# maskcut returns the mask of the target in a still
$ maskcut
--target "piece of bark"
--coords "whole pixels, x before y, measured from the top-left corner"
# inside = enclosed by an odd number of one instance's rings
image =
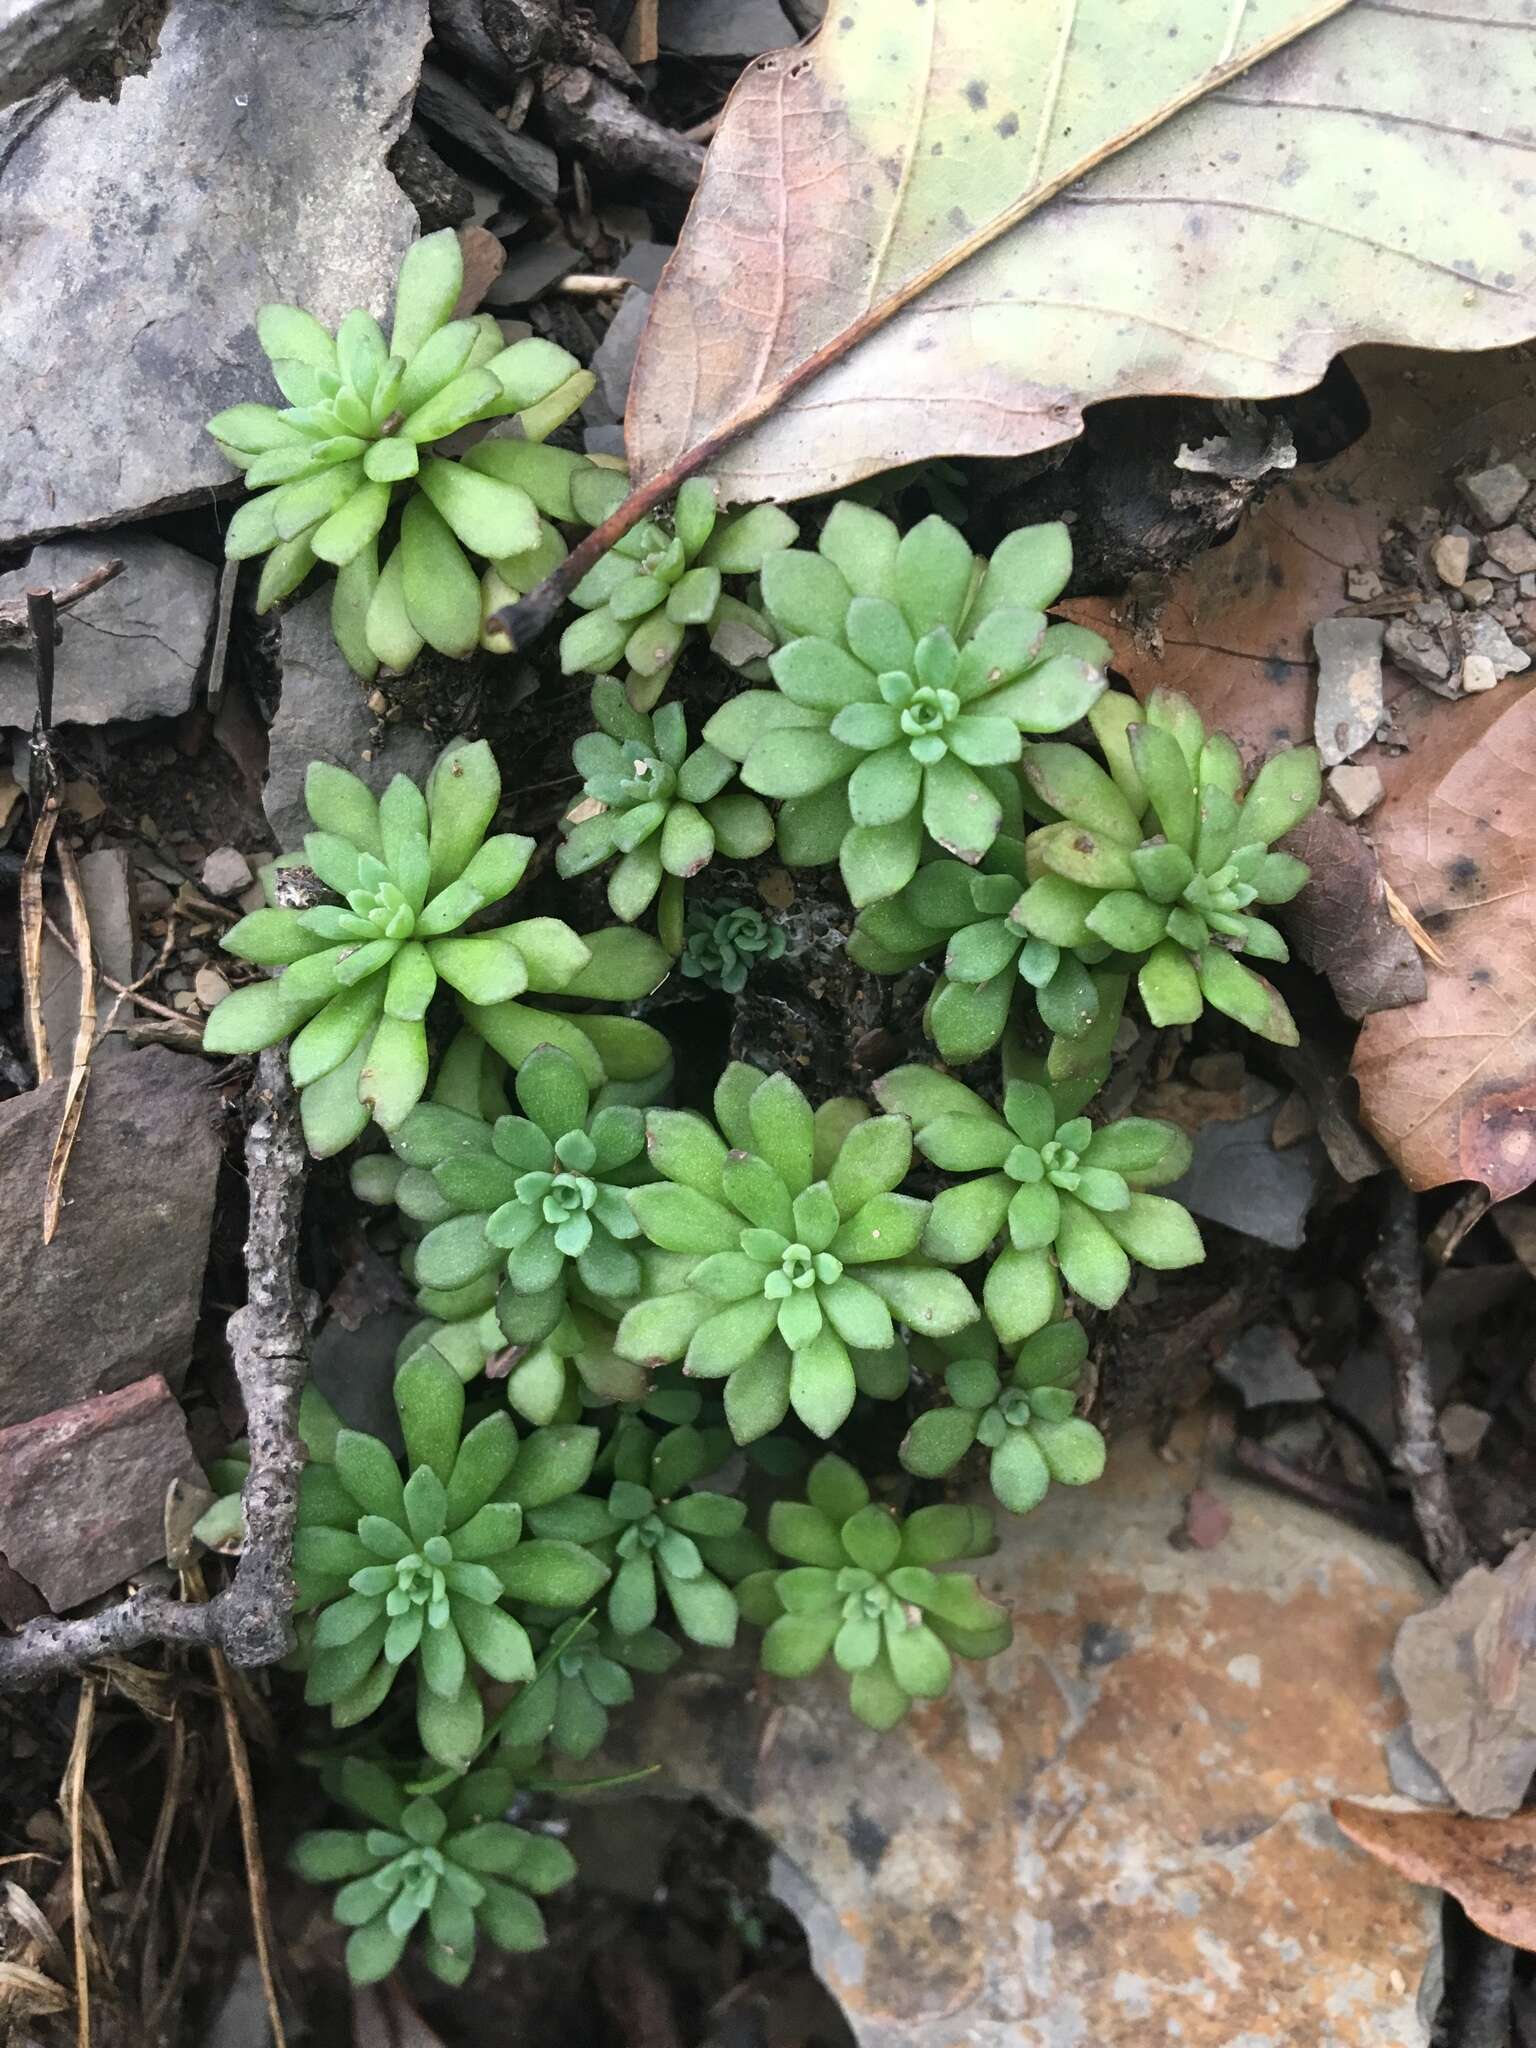
[[[542,120],[561,147],[592,154],[605,168],[624,174],[646,174],[689,194],[697,185],[704,161],[704,148],[650,118],[614,85],[585,67],[551,62],[541,67],[539,109]]]
[[[389,152],[387,163],[406,197],[417,210],[423,235],[448,226],[456,226],[473,212],[475,203],[473,188],[437,154],[418,125],[412,125]]]
[[[559,173],[555,153],[548,145],[527,134],[509,129],[463,84],[436,65],[423,66],[415,103],[417,117],[439,130],[506,177],[513,185],[545,204],[552,204],[558,195]]]
[[[1299,958],[1309,967],[1327,977],[1345,1014],[1356,1022],[1369,1014],[1422,1001],[1426,993],[1425,967],[1411,938],[1390,916],[1375,851],[1358,831],[1321,807],[1281,842],[1282,848],[1308,863],[1313,873],[1307,887],[1278,914]]]

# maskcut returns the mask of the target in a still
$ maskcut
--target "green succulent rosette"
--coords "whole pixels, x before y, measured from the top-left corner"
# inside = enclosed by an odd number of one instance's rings
[[[672,1668],[682,1654],[681,1646],[662,1630],[652,1626],[626,1635],[590,1617],[578,1617],[555,1628],[541,1657],[539,1674],[505,1709],[494,1732],[501,1745],[522,1757],[537,1757],[546,1749],[571,1761],[584,1761],[606,1741],[611,1713],[634,1699],[633,1673],[660,1674]]]
[[[591,961],[591,950],[559,921],[540,917],[469,935],[468,920],[505,899],[521,881],[536,842],[516,834],[485,835],[501,802],[501,777],[488,744],[455,742],[437,759],[424,794],[409,778],[397,775],[379,800],[350,771],[313,762],[306,777],[306,803],[316,828],[305,839],[301,861],[338,900],[302,910],[271,907],[250,913],[227,932],[223,946],[237,957],[282,972],[232,991],[209,1015],[204,1050],[229,1054],[254,1052],[290,1036],[289,1067],[300,1094],[306,1137],[315,1156],[331,1156],[360,1135],[371,1115],[386,1130],[395,1129],[420,1100],[429,1074],[425,1016],[441,979],[466,999],[485,1005],[526,991],[566,988]]]
[[[707,744],[689,750],[686,717],[680,704],[664,704],[652,716],[634,710],[617,681],[605,677],[592,688],[592,713],[600,729],[576,741],[573,763],[584,779],[581,794],[560,824],[564,837],[556,856],[557,872],[567,880],[618,856],[606,893],[611,910],[625,923],[636,921],[659,897],[658,922],[663,940],[674,955],[683,948],[683,884],[708,866],[717,853],[738,860],[755,857],[772,846],[775,826],[765,803],[744,791],[726,792],[735,764]]]
[[[634,1186],[650,1178],[644,1114],[631,1103],[597,1104],[578,1063],[556,1046],[542,1046],[525,1059],[514,1080],[519,1114],[502,1116],[494,1123],[425,1104],[396,1133],[396,1150],[409,1162],[420,1161],[447,1213],[434,1223],[416,1248],[412,1271],[418,1287],[451,1292],[502,1276],[497,1313],[507,1341],[535,1345],[555,1331],[566,1312],[572,1278],[592,1295],[614,1302],[634,1299],[643,1278],[634,1243],[641,1234],[628,1198]]]
[[[594,385],[566,351],[537,337],[507,345],[494,316],[452,317],[464,283],[458,236],[446,228],[417,242],[401,264],[390,337],[366,309],[349,312],[333,337],[312,315],[296,307],[268,304],[257,313],[257,333],[287,407],[242,403],[215,416],[207,429],[256,494],[239,507],[226,530],[226,556],[233,561],[265,556],[256,609],[265,611],[295,590],[318,561],[337,569],[331,620],[337,643],[358,675],[408,668],[425,644],[448,656],[467,656],[481,639],[482,591],[471,553],[501,566],[505,582],[515,581],[527,556],[561,546],[528,491],[498,472],[500,459],[473,448],[460,460],[431,452],[434,445],[472,425],[515,417],[528,440],[541,439],[573,411]],[[381,561],[380,544],[397,507],[400,533]]]
[[[1278,991],[1237,956],[1281,963],[1290,957],[1282,934],[1254,910],[1291,901],[1308,879],[1307,865],[1273,846],[1316,807],[1321,774],[1315,747],[1288,748],[1269,758],[1244,793],[1240,755],[1230,738],[1207,734],[1197,709],[1176,691],[1158,690],[1143,707],[1117,693],[1100,700],[1089,715],[1106,767],[1081,748],[1057,744],[1032,748],[1022,767],[1033,794],[1055,817],[1027,840],[1030,882],[1009,917],[1017,931],[1064,952],[1106,946],[1139,962],[1136,982],[1148,1016],[1158,1026],[1191,1023],[1208,1003],[1258,1035],[1287,1046],[1298,1043],[1295,1023]]]
[[[941,1371],[947,1401],[919,1415],[900,1446],[900,1464],[916,1476],[935,1480],[949,1475],[978,1443],[987,1451],[989,1484],[1000,1505],[1014,1514],[1026,1514],[1043,1500],[1052,1482],[1076,1486],[1096,1481],[1105,1467],[1105,1443],[1098,1429],[1076,1413],[1077,1381],[1088,1350],[1086,1333],[1077,1321],[1053,1321],[1023,1342],[1011,1367],[1000,1357],[996,1337],[986,1325],[916,1351],[920,1359]]]
[[[947,1504],[918,1510],[904,1519],[871,1501],[868,1488],[854,1468],[838,1456],[821,1457],[807,1478],[807,1502],[775,1501],[769,1512],[768,1541],[792,1566],[754,1575],[737,1588],[744,1614],[764,1627],[761,1668],[777,1677],[800,1679],[819,1669],[829,1655],[850,1679],[850,1706],[870,1727],[887,1731],[904,1717],[914,1700],[941,1698],[951,1682],[954,1656],[977,1660],[997,1654],[1012,1642],[1012,1628],[1006,1610],[985,1598],[970,1574],[939,1574],[933,1566],[984,1555],[996,1547],[990,1510]]]
[[[1082,716],[1105,688],[1105,644],[1076,626],[1049,626],[1042,609],[1060,593],[1071,570],[1070,540],[1061,524],[1024,528],[1007,537],[988,563],[976,558],[956,528],[932,515],[903,536],[886,516],[846,499],[832,509],[814,553],[790,548],[768,559],[762,573],[763,602],[785,642],[768,662],[777,689],[745,692],[728,702],[705,726],[704,739],[740,764],[746,787],[785,802],[778,821],[779,850],[792,867],[837,862],[856,908],[896,894],[916,872],[927,838],[968,865],[980,862],[1004,824],[1009,785],[1029,734],[1058,732]]]
[[[912,1119],[917,1149],[940,1170],[975,1176],[944,1189],[932,1204],[921,1244],[926,1255],[957,1266],[981,1258],[1001,1235],[1008,1241],[987,1272],[983,1296],[988,1321],[1004,1344],[1018,1344],[1058,1316],[1062,1279],[1081,1298],[1104,1310],[1116,1305],[1130,1283],[1132,1259],[1158,1271],[1198,1264],[1205,1255],[1198,1229],[1182,1204],[1144,1191],[1177,1179],[1190,1163],[1190,1142],[1176,1126],[1155,1119],[1125,1118],[1096,1128],[1082,1111],[1086,1088],[1016,1080],[1006,1083],[1001,1113],[961,1082],[928,1067],[908,1066],[881,1077],[875,1092],[883,1105]]]
[[[337,1796],[370,1824],[364,1829],[321,1829],[299,1836],[290,1858],[293,1869],[312,1884],[339,1885],[332,1909],[337,1922],[351,1930],[346,1947],[346,1969],[354,1985],[378,1983],[395,1969],[414,1933],[420,1935],[422,1961],[441,1981],[456,1987],[470,1974],[479,1935],[516,1954],[543,1947],[546,1931],[536,1900],[572,1881],[577,1864],[562,1842],[511,1825],[500,1817],[518,1794],[514,1773],[500,1766],[471,1772],[446,1792],[408,1794],[382,1766],[348,1756],[335,1774]]]
[[[679,967],[685,977],[702,981],[706,986],[728,994],[739,994],[745,987],[751,971],[759,960],[774,961],[784,956],[788,939],[783,927],[752,906],[719,900],[689,906]]]
[[[611,1483],[605,1502],[609,1538],[597,1547],[614,1569],[605,1599],[606,1622],[621,1637],[634,1637],[653,1628],[664,1599],[679,1629],[692,1643],[723,1649],[734,1642],[738,1621],[737,1603],[730,1584],[747,1513],[742,1501],[697,1485],[719,1462],[719,1447],[706,1432],[687,1424],[658,1435],[648,1428],[633,1426],[618,1431],[609,1463]]]
[[[818,1435],[829,1436],[847,1417],[861,1382],[855,1352],[878,1359],[898,1350],[896,1322],[939,1336],[974,1322],[979,1311],[962,1281],[918,1254],[929,1204],[897,1192],[911,1165],[912,1128],[903,1116],[868,1117],[859,1104],[828,1103],[817,1114],[790,1078],[733,1062],[714,1093],[714,1124],[690,1112],[650,1110],[646,1143],[658,1180],[629,1196],[642,1231],[667,1258],[653,1263],[644,1297],[625,1313],[616,1341],[621,1354],[646,1363],[682,1360],[688,1375],[725,1380],[726,1413],[739,1442],[774,1429],[789,1407]]]
[[[334,1726],[351,1727],[379,1709],[407,1665],[417,1674],[416,1727],[424,1750],[447,1769],[463,1770],[474,1760],[485,1732],[476,1670],[501,1683],[530,1680],[536,1670],[527,1632],[505,1605],[516,1598],[568,1611],[585,1607],[609,1575],[593,1552],[558,1536],[524,1537],[525,1514],[577,1492],[592,1471],[598,1432],[578,1427],[536,1433],[522,1444],[506,1412],[491,1414],[464,1435],[464,1386],[444,1360],[425,1350],[399,1369],[393,1391],[407,1453],[404,1473],[384,1442],[345,1428],[336,1437],[333,1462],[304,1468],[295,1549],[297,1608],[315,1615],[306,1631],[307,1701],[329,1707]]]
[[[628,699],[639,711],[649,710],[660,698],[691,627],[709,630],[715,652],[734,666],[757,662],[773,643],[772,628],[759,612],[724,591],[725,577],[752,577],[797,537],[797,525],[782,509],[765,503],[735,514],[720,514],[718,486],[705,476],[683,482],[670,513],[642,520],[602,556],[571,593],[571,601],[584,615],[565,628],[559,648],[562,673],[605,675],[624,663]],[[609,516],[629,493],[623,471],[603,468],[575,477],[571,495],[576,515],[594,528]]]

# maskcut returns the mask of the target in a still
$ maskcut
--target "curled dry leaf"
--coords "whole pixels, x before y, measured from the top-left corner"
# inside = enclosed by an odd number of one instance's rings
[[[1400,1810],[1338,1799],[1330,1804],[1333,1817],[1348,1839],[1412,1883],[1438,1887],[1454,1896],[1476,1926],[1511,1946],[1536,1950],[1536,1889],[1531,1880],[1536,1867],[1536,1811],[1504,1819],[1477,1819],[1451,1811]]]
[[[1118,395],[1172,391],[1250,398],[1307,388],[1341,347],[1369,338],[1460,349],[1525,338],[1536,328],[1536,251],[1524,246],[1523,24],[1490,0],[1456,0],[1433,10],[1379,0],[1046,0],[1022,9],[1009,0],[839,0],[808,47],[766,54],[744,72],[727,105],[681,242],[656,294],[631,393],[628,452],[638,481],[658,479],[723,431],[751,428],[709,464],[729,498],[789,498],[833,489],[897,464],[948,454],[1019,455],[1075,436],[1087,403]]]
[[[1420,1002],[1426,994],[1425,968],[1410,936],[1390,915],[1376,852],[1361,833],[1320,806],[1284,840],[1284,848],[1310,865],[1312,882],[1281,913],[1281,923],[1297,955],[1314,971],[1326,974],[1345,1016],[1358,1020],[1372,1012]]]

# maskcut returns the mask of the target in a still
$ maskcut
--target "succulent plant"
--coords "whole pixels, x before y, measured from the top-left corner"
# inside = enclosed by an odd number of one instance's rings
[[[641,1235],[627,1197],[635,1183],[649,1178],[643,1112],[618,1101],[594,1108],[591,1090],[579,1064],[561,1048],[547,1045],[531,1051],[516,1074],[515,1093],[521,1114],[499,1117],[494,1124],[434,1105],[422,1105],[395,1135],[399,1155],[427,1171],[446,1212],[415,1248],[414,1277],[420,1287],[456,1291],[504,1270],[497,1311],[508,1342],[533,1345],[550,1336],[565,1313],[572,1273],[591,1294],[612,1302],[633,1298],[641,1285],[641,1268],[632,1243]]]
[[[1190,1162],[1190,1142],[1175,1125],[1135,1116],[1097,1127],[1080,1110],[1087,1090],[1014,1079],[1006,1084],[1001,1114],[965,1085],[930,1068],[909,1065],[881,1077],[875,1092],[884,1106],[912,1118],[917,1149],[939,1169],[975,1175],[943,1190],[932,1204],[921,1245],[927,1255],[957,1265],[979,1259],[1005,1230],[1009,1243],[988,1269],[983,1298],[988,1319],[1004,1344],[1018,1343],[1052,1320],[1059,1311],[1059,1274],[1077,1295],[1101,1308],[1113,1307],[1129,1285],[1132,1258],[1161,1271],[1199,1263],[1205,1252],[1194,1221],[1179,1203],[1143,1191],[1178,1178]]]
[[[475,448],[458,461],[428,451],[467,426],[517,415],[528,440],[541,439],[574,410],[594,383],[565,350],[537,337],[507,345],[494,317],[452,318],[464,281],[457,235],[446,229],[418,241],[401,264],[391,336],[362,308],[348,314],[333,337],[309,312],[270,304],[257,313],[257,335],[287,406],[240,404],[217,415],[207,429],[258,494],[240,505],[225,535],[230,560],[266,555],[256,606],[263,612],[296,589],[318,560],[338,569],[331,619],[338,645],[355,671],[369,680],[381,666],[404,670],[426,644],[449,656],[466,656],[481,638],[481,581],[464,550],[512,566],[548,541],[534,498]],[[380,567],[379,544],[399,493],[404,493],[398,541]]]
[[[663,939],[675,955],[683,945],[683,883],[706,868],[717,852],[738,860],[762,854],[773,842],[773,819],[760,799],[742,792],[722,793],[734,774],[734,764],[707,744],[689,751],[686,717],[680,704],[665,704],[651,716],[634,710],[617,681],[604,677],[592,689],[592,713],[601,730],[577,740],[572,759],[585,780],[581,796],[560,823],[565,836],[555,861],[562,878],[574,877],[620,854],[607,888],[609,907],[626,923],[641,917],[660,893],[659,924]]]
[[[462,931],[469,919],[510,895],[525,871],[535,841],[515,834],[485,835],[500,803],[501,775],[486,742],[454,743],[437,758],[424,794],[409,778],[397,775],[379,800],[348,770],[313,762],[306,777],[306,802],[317,829],[306,836],[302,859],[341,902],[253,911],[227,933],[223,945],[236,956],[283,972],[232,991],[209,1017],[203,1043],[209,1052],[248,1053],[293,1036],[288,1065],[300,1092],[306,1136],[316,1156],[332,1155],[358,1136],[371,1115],[387,1130],[394,1130],[420,1099],[429,1073],[425,1015],[441,979],[478,1004],[568,985],[591,960],[590,948],[554,918],[534,918],[470,936]]]
[[[684,977],[700,980],[708,987],[733,995],[741,992],[756,961],[781,959],[788,941],[784,927],[749,905],[716,900],[689,906],[685,932],[685,943],[679,965]]]
[[[790,548],[770,557],[763,570],[763,602],[786,643],[769,658],[776,691],[747,691],[729,701],[706,725],[704,739],[741,764],[746,787],[787,802],[778,820],[779,849],[792,866],[838,861],[855,907],[891,896],[913,878],[926,835],[964,863],[978,864],[1003,826],[1007,772],[1025,750],[1025,733],[1057,732],[1080,718],[1105,688],[1103,643],[1076,626],[1048,626],[1042,610],[1064,587],[1072,563],[1069,537],[1061,524],[1024,528],[1008,536],[988,563],[979,563],[956,528],[932,515],[903,536],[886,516],[844,499],[829,514],[815,553]]]
[[[1280,1044],[1297,1044],[1295,1023],[1278,991],[1235,956],[1282,962],[1290,956],[1281,933],[1252,910],[1291,901],[1309,877],[1304,862],[1270,848],[1314,809],[1320,793],[1320,765],[1314,747],[1286,748],[1266,761],[1244,794],[1238,749],[1222,734],[1208,736],[1197,709],[1176,691],[1158,690],[1143,709],[1119,693],[1101,699],[1089,716],[1108,769],[1081,748],[1059,744],[1031,748],[1022,770],[1035,797],[1056,816],[1026,841],[1032,880],[1009,916],[1018,931],[1064,951],[1105,945],[1139,960],[1138,987],[1149,1018],[1158,1026],[1193,1023],[1207,1002],[1257,1034]]]
[[[734,1592],[711,1566],[713,1549],[742,1531],[746,1510],[742,1501],[695,1486],[717,1461],[707,1435],[686,1424],[659,1437],[644,1428],[621,1431],[612,1464],[612,1484],[606,1500],[615,1570],[605,1600],[608,1623],[620,1637],[633,1637],[653,1628],[663,1594],[683,1634],[698,1645],[728,1648],[735,1640],[738,1612]]]
[[[659,1675],[671,1668],[682,1654],[680,1646],[660,1629],[648,1628],[625,1635],[589,1617],[579,1617],[558,1627],[541,1659],[541,1673],[505,1708],[494,1733],[508,1750],[537,1755],[547,1744],[556,1754],[579,1762],[593,1754],[607,1738],[609,1712],[633,1699],[632,1671]]]
[[[571,593],[571,600],[585,615],[567,627],[559,644],[562,672],[603,675],[625,662],[630,702],[643,712],[658,702],[691,625],[710,629],[722,658],[732,658],[731,638],[718,631],[723,621],[748,628],[753,660],[773,644],[771,629],[757,612],[723,592],[724,576],[756,576],[769,558],[796,539],[798,526],[782,509],[766,504],[723,516],[718,511],[718,487],[710,478],[696,477],[681,485],[670,516],[644,519],[603,555]],[[571,494],[577,515],[595,527],[617,508],[629,491],[623,471],[596,468],[572,479]]]
[[[619,1352],[640,1362],[682,1360],[689,1375],[728,1380],[725,1408],[740,1441],[774,1427],[789,1406],[816,1434],[827,1436],[847,1417],[859,1384],[852,1352],[880,1354],[895,1344],[895,1320],[934,1335],[950,1334],[976,1319],[977,1307],[961,1280],[917,1255],[929,1205],[896,1192],[911,1164],[912,1129],[902,1116],[867,1117],[858,1104],[826,1104],[818,1114],[790,1079],[733,1062],[714,1093],[715,1124],[687,1111],[651,1110],[647,1116],[647,1147],[659,1181],[631,1191],[630,1201],[644,1234],[669,1257],[650,1274],[646,1296],[626,1312],[616,1339]]]
[[[299,1875],[316,1884],[341,1884],[333,1904],[335,1919],[352,1930],[346,1946],[347,1973],[356,1985],[378,1982],[393,1972],[413,1932],[424,1923],[423,1962],[443,1982],[459,1986],[469,1974],[480,1932],[504,1949],[523,1953],[543,1946],[546,1934],[536,1898],[557,1890],[576,1876],[576,1862],[562,1842],[512,1826],[500,1817],[517,1793],[517,1778],[505,1768],[493,1766],[470,1773],[445,1793],[408,1795],[380,1765],[348,1756],[336,1772],[336,1795],[370,1824],[364,1829],[326,1829],[307,1832],[294,1845],[290,1862]]]
[[[1043,1500],[1051,1482],[1072,1485],[1088,1484],[1102,1475],[1105,1459],[1104,1439],[1093,1425],[1076,1414],[1076,1382],[1088,1349],[1082,1324],[1066,1320],[1050,1323],[1023,1342],[1010,1371],[999,1357],[996,1339],[984,1324],[933,1347],[949,1401],[918,1416],[899,1450],[902,1466],[919,1477],[934,1479],[949,1475],[977,1442],[987,1450],[990,1487],[1002,1506],[1015,1514],[1026,1514]]]
[[[780,1678],[810,1676],[830,1654],[850,1679],[850,1705],[857,1716],[876,1729],[889,1729],[904,1717],[914,1699],[940,1698],[950,1684],[954,1657],[985,1658],[1005,1649],[1013,1637],[1006,1610],[985,1598],[969,1574],[939,1575],[932,1566],[984,1555],[995,1547],[991,1511],[959,1504],[923,1508],[904,1519],[874,1502],[854,1467],[829,1454],[811,1468],[806,1502],[774,1501],[767,1521],[769,1544],[793,1563],[789,1568],[755,1575],[737,1588],[744,1612],[766,1627],[761,1648],[762,1668]]]
[[[316,1611],[308,1636],[306,1699],[330,1707],[334,1726],[351,1727],[380,1707],[407,1663],[419,1672],[416,1700],[418,1734],[427,1753],[450,1769],[466,1769],[483,1737],[483,1710],[473,1668],[503,1683],[529,1679],[536,1669],[527,1632],[503,1605],[510,1597],[568,1611],[585,1605],[609,1576],[605,1565],[579,1543],[543,1536],[523,1541],[525,1507],[544,1507],[583,1486],[598,1446],[595,1430],[575,1428],[537,1433],[522,1444],[507,1413],[492,1414],[463,1436],[464,1389],[453,1369],[429,1350],[408,1361],[395,1376],[394,1396],[406,1447],[406,1475],[381,1440],[343,1428],[336,1437],[333,1463],[304,1468],[294,1565],[301,1609]]]

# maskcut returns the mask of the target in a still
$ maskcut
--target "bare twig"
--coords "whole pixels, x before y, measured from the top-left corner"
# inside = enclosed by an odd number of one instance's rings
[[[146,1590],[81,1621],[41,1619],[0,1640],[0,1691],[36,1686],[115,1654],[160,1641],[220,1647],[233,1666],[273,1663],[292,1647],[292,1546],[302,1452],[295,1424],[315,1303],[298,1278],[297,1253],[306,1160],[296,1098],[281,1049],[260,1055],[247,1148],[250,1218],[246,1247],[249,1302],[229,1319],[228,1338],[246,1409],[252,1463],[244,1494],[245,1545],[232,1583],[205,1606]]]
[[[690,195],[698,184],[704,161],[703,148],[645,114],[614,83],[579,65],[548,63],[539,72],[539,111],[553,141],[562,148],[591,153],[620,173],[646,173]]]
[[[1421,1252],[1414,1195],[1395,1173],[1387,1178],[1385,1218],[1380,1243],[1365,1269],[1365,1289],[1379,1320],[1393,1371],[1398,1442],[1393,1461],[1408,1478],[1414,1512],[1429,1564],[1442,1585],[1454,1582],[1476,1559],[1451,1494],[1446,1459],[1431,1391],[1421,1320],[1422,1295]]]
[[[1256,1477],[1293,1496],[1349,1522],[1375,1536],[1401,1545],[1412,1543],[1413,1521],[1405,1510],[1391,1501],[1377,1499],[1360,1489],[1337,1482],[1293,1464],[1257,1438],[1237,1437],[1232,1451],[1237,1464]]]
[[[603,296],[618,295],[627,292],[636,281],[616,274],[573,273],[559,281],[553,288],[556,293],[577,296]]]
[[[116,577],[124,567],[121,559],[113,559],[99,566],[62,591],[52,594],[55,611],[66,610]],[[0,601],[0,646],[30,644],[34,637],[26,598]]]

